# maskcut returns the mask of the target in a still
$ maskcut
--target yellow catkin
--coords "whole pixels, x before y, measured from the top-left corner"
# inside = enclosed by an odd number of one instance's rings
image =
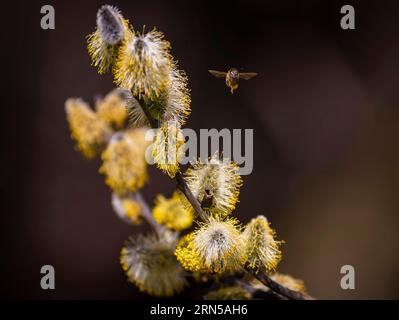
[[[181,129],[178,124],[174,121],[163,124],[158,130],[154,140],[152,152],[153,157],[157,167],[167,174],[172,178],[173,178],[179,170],[179,162],[183,159],[184,155],[184,146],[185,140]]]
[[[169,228],[178,231],[180,231],[190,227],[193,221],[193,214],[189,211],[182,205],[180,200],[175,193],[170,199],[166,199],[164,196],[160,195],[157,196],[153,210],[152,210],[154,218],[158,223],[164,225]]]
[[[200,259],[201,267],[206,269],[210,273],[219,273],[227,271],[236,271],[242,267],[246,259],[245,252],[246,244],[241,234],[237,220],[231,219],[221,220],[218,218],[211,217],[207,223],[203,223],[200,228],[194,231],[192,241],[194,250]]]
[[[169,85],[169,76],[172,66],[172,58],[169,52],[170,48],[169,42],[165,41],[162,33],[154,30],[145,34],[135,33],[129,33],[125,38],[119,51],[118,58],[114,70],[114,79],[116,84],[120,87],[131,91],[133,95],[138,97],[145,96],[151,100],[159,96],[164,89]]]
[[[88,45],[87,47],[89,55],[92,61],[92,65],[97,68],[99,73],[102,74],[108,72],[115,63],[117,59],[121,45],[124,39],[129,37],[132,33],[130,29],[128,21],[124,19],[118,9],[112,6],[104,5],[99,10],[97,14],[97,27],[95,31],[87,36],[87,41]],[[106,13],[108,17],[101,19],[101,15],[105,15]],[[108,21],[111,16],[113,21]],[[105,22],[108,25],[104,25]]]
[[[181,238],[179,242],[175,251],[175,256],[176,254],[177,259],[183,267],[185,269],[192,272],[198,273],[204,273],[208,270],[204,267],[198,254],[194,249],[193,244],[193,234],[189,233]]]
[[[110,125],[117,129],[122,129],[125,125],[128,117],[128,113],[125,101],[121,97],[119,90],[114,90],[108,94],[103,100],[99,101],[96,107],[97,113],[99,118],[105,121]]]
[[[252,219],[247,225],[243,233],[243,237],[247,244],[247,259],[246,263],[247,267],[257,271],[264,268],[269,272],[275,270],[282,257],[280,247],[283,242],[275,239],[276,235],[275,231],[271,228],[267,219],[263,216],[259,216]]]
[[[187,78],[184,71],[177,69],[177,65],[175,63],[169,74],[169,83],[164,90],[161,91],[159,95],[153,99],[148,101],[146,106],[152,117],[162,123],[170,121],[176,121],[180,126],[184,125],[191,111],[191,106],[190,108],[191,101],[190,92],[187,86]],[[132,118],[137,119],[141,119],[142,110],[139,107],[132,111]]]
[[[99,170],[99,172],[105,175],[105,181],[108,186],[118,194],[123,194],[136,191],[142,187],[148,181],[147,164],[145,160],[145,150],[142,142],[135,141],[131,136],[133,134],[122,134],[124,133],[114,136],[102,155],[103,163]]]
[[[232,161],[218,159],[215,155],[206,162],[199,161],[186,171],[184,175],[188,186],[205,211],[210,213],[215,216],[225,217],[230,214],[235,207],[239,197],[240,188],[243,182],[241,177],[238,173],[239,167]],[[193,210],[191,205],[183,195],[180,200],[189,209]]]
[[[130,282],[134,283],[140,290],[152,295],[159,297],[168,297],[173,295],[182,291],[187,284],[183,268],[181,267],[173,253],[174,248],[174,244],[167,241],[157,239],[154,235],[148,235],[146,236],[139,236],[138,238],[127,241],[121,252],[120,262]]]
[[[122,202],[122,208],[123,208],[127,218],[134,224],[139,224],[141,221],[141,217],[140,215],[141,209],[140,205],[136,202],[130,199],[123,199]]]
[[[70,98],[65,102],[65,107],[72,138],[76,141],[77,147],[85,157],[90,159],[96,156],[105,145],[108,139],[111,135],[112,131],[105,121],[99,118],[93,110],[83,100],[75,98]]]

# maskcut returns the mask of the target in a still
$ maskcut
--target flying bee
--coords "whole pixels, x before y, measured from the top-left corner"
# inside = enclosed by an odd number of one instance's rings
[[[225,80],[226,86],[230,88],[232,93],[238,88],[239,84],[239,80],[242,79],[248,80],[256,76],[258,74],[253,72],[247,73],[241,73],[235,68],[231,68],[226,72],[219,71],[213,70],[207,70],[214,76],[220,78],[225,78]]]

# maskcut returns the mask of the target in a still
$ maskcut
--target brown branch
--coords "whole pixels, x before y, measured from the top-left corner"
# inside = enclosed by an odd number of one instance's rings
[[[207,215],[202,208],[198,201],[192,193],[182,175],[180,172],[177,172],[176,176],[175,174],[175,179],[177,183],[178,188],[186,197],[197,213],[201,220],[206,221],[208,220]],[[147,105],[144,99],[142,97],[139,101],[140,105],[148,120],[152,128],[158,128],[158,121],[154,119],[153,118],[149,112],[147,107],[145,106]]]
[[[221,282],[230,285],[238,285],[240,286],[249,293],[250,293],[253,298],[255,298],[267,300],[289,300],[288,298],[272,290],[264,290],[256,288],[253,287],[253,286],[242,279],[242,275],[236,275],[234,276],[228,276],[221,279]]]
[[[140,192],[136,192],[134,193],[130,193],[129,196],[133,201],[137,202],[140,206],[140,214],[154,230],[157,234],[159,238],[163,237],[167,231],[167,229],[163,226],[157,223],[153,217],[151,210]]]
[[[138,191],[136,192],[132,192],[128,193],[127,197],[136,202],[139,203],[140,207],[140,214],[145,221],[151,226],[158,236],[160,238],[161,238],[165,235],[167,231],[166,227],[163,226],[157,223],[153,217],[150,208],[140,192]],[[117,137],[122,134],[121,131],[116,131],[113,135],[109,135],[107,138],[107,143],[110,143],[112,139]],[[120,197],[116,195],[116,197],[118,197],[119,198]],[[123,208],[120,209],[123,210]]]
[[[261,273],[257,274],[251,271],[247,270],[245,271],[251,274],[265,285],[277,295],[281,298],[286,298],[292,300],[309,300],[314,299],[311,297],[296,291],[291,290],[279,284],[273,280],[265,273]],[[189,188],[184,178],[179,171],[175,176],[176,183],[179,189],[186,197],[202,221],[206,221],[209,219],[198,200],[195,197]],[[146,106],[144,99],[139,100],[140,105],[148,120],[152,128],[158,128],[158,120],[153,119]]]
[[[266,286],[271,290],[286,298],[290,300],[314,300],[314,298],[308,295],[301,292],[292,290],[278,283],[269,277],[266,272],[262,272],[258,273],[251,271],[245,270],[248,272],[254,277]]]
[[[192,193],[182,175],[179,171],[175,176],[175,179],[177,183],[177,185],[180,191],[185,195],[187,199],[193,207],[202,221],[206,221],[208,220],[208,216],[207,215],[202,208],[199,202],[198,201]]]
[[[149,111],[147,107],[147,104],[144,98],[144,97],[138,99],[138,102],[145,115],[146,116],[151,128],[158,128],[159,124],[159,121],[153,118]]]

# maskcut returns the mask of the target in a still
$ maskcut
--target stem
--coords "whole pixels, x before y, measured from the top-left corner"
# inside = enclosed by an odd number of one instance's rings
[[[185,195],[187,199],[193,207],[202,221],[207,221],[208,219],[207,215],[202,208],[200,204],[193,194],[192,193],[182,175],[179,171],[175,176],[175,179],[177,183],[179,190]]]
[[[158,128],[158,121],[152,117],[152,116],[149,111],[147,107],[147,104],[144,98],[139,98],[138,102],[141,107],[141,108],[146,116],[149,123],[152,128]]]
[[[139,203],[141,209],[140,213],[141,215],[149,224],[154,230],[160,238],[164,235],[167,229],[163,226],[157,223],[153,217],[150,209],[147,203],[140,192],[137,192],[129,194],[129,198],[138,203]]]
[[[290,289],[281,285],[269,277],[265,272],[259,273],[253,272],[255,271],[251,271],[245,270],[248,272],[257,279],[270,289],[280,295],[290,300],[314,300],[314,298],[306,294],[296,291]]]
[[[281,285],[274,281],[265,273],[257,274],[248,270],[244,270],[251,274],[265,285],[271,290],[279,297],[294,300],[309,300],[313,298],[299,292],[291,290]],[[180,190],[185,196],[192,206],[197,213],[201,220],[205,221],[209,220],[208,219],[207,215],[202,208],[200,203],[195,197],[189,188],[181,173],[179,172],[175,175],[175,179]],[[158,128],[158,123],[150,114],[145,101],[142,97],[139,101],[140,105],[148,120],[152,128]]]
[[[256,297],[266,299],[286,300],[288,300],[289,299],[276,292],[271,290],[265,291],[266,290],[256,289],[254,288],[249,284],[242,280],[238,279],[237,278],[236,283],[249,292],[254,298]]]
[[[193,194],[192,193],[182,175],[179,171],[175,176],[175,179],[177,183],[177,185],[179,189],[186,197],[197,213],[201,220],[206,221],[208,220],[207,215],[202,208],[200,204]],[[142,97],[139,101],[140,105],[148,120],[152,128],[158,128],[158,121],[154,119],[153,118],[149,112],[145,101]]]
[[[140,214],[150,225],[154,230],[157,233],[158,237],[162,237],[165,233],[167,230],[165,227],[157,223],[153,217],[150,209],[147,203],[140,192],[136,191],[138,192],[133,193],[129,193],[128,196],[130,199],[138,203],[139,203],[141,209]],[[122,135],[121,131],[118,131],[113,134],[106,137],[107,143],[110,143],[113,137],[117,137],[117,135]],[[123,210],[122,206],[120,210]]]

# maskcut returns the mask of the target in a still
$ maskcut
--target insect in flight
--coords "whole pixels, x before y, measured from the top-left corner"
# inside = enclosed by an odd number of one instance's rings
[[[242,79],[248,80],[256,76],[258,74],[253,72],[245,73],[241,73],[235,68],[231,68],[226,72],[219,71],[213,70],[207,70],[214,76],[220,78],[225,78],[226,86],[230,88],[232,93],[238,88],[239,84],[239,80]]]

